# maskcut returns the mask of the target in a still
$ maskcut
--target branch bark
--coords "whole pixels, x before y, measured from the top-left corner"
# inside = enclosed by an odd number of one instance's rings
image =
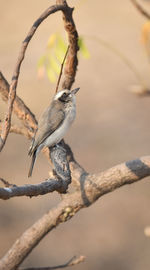
[[[22,235],[14,244],[6,254],[0,261],[0,270],[11,270],[16,269],[32,250],[40,241],[49,232],[63,222],[67,221],[71,218],[81,209],[89,206],[95,202],[99,198],[105,194],[110,192],[124,185],[136,182],[145,177],[150,175],[150,156],[127,162],[116,166],[104,172],[97,174],[89,174],[76,162],[70,149],[65,145],[66,149],[72,176],[72,183],[77,189],[75,192],[65,195],[61,203],[55,208],[51,210],[28,229]],[[66,62],[65,75],[62,87],[70,89],[75,78],[78,63],[77,58],[78,44],[77,46],[78,36],[72,16],[73,9],[69,8],[65,0],[57,0],[57,5],[49,8],[33,25],[29,34],[23,43],[20,58],[18,61],[10,88],[8,102],[8,111],[5,120],[5,125],[2,134],[2,140],[1,149],[3,147],[10,129],[12,108],[14,101],[14,110],[20,119],[23,120],[25,126],[31,126],[32,129],[35,129],[37,125],[35,118],[27,107],[19,99],[15,99],[17,83],[21,64],[28,44],[37,28],[46,17],[52,8],[63,11],[64,26],[68,34],[69,43],[70,47]],[[55,180],[50,181],[37,185],[36,187],[32,185],[24,187],[8,187],[3,189],[8,190],[15,194],[17,188],[20,188],[17,194],[22,193],[21,195],[25,195],[25,192],[29,192],[30,187],[30,196],[36,196],[38,192],[44,193],[46,191],[53,188],[53,184],[59,185],[59,181],[54,183]],[[6,84],[0,89],[4,99],[7,99],[8,91],[9,85],[8,85],[1,73],[0,80],[0,84],[2,85],[1,81]],[[56,169],[57,178],[61,176],[64,170],[63,163],[61,169],[62,170]],[[55,162],[56,154],[51,153],[54,164]],[[68,184],[70,180],[70,172],[66,166],[67,174],[69,173]],[[35,188],[34,192],[31,194],[31,188],[32,190]],[[64,182],[66,179],[66,175],[64,175]],[[42,189],[46,184],[46,189]],[[23,113],[21,116],[20,112]],[[19,101],[21,105],[19,106]],[[27,114],[24,114],[27,111]]]
[[[60,269],[76,265],[82,262],[84,262],[85,258],[85,256],[81,255],[80,257],[76,258],[76,256],[75,256],[66,263],[64,264],[52,267],[41,267],[27,268],[23,268],[19,270],[49,270]]]
[[[71,87],[74,81],[75,81],[75,77],[76,75],[78,62],[77,53],[79,49],[78,44],[78,34],[72,15],[74,8],[70,8],[68,11],[68,9],[64,9],[63,11],[63,15],[64,27],[67,33],[68,33],[69,49],[67,55],[64,73],[65,76],[63,81],[62,84],[62,89],[71,89]],[[67,7],[69,6],[65,0],[56,0],[56,3],[59,5],[64,5]]]
[[[32,250],[40,241],[49,232],[63,222],[67,221],[71,218],[80,210],[85,207],[87,207],[94,203],[97,199],[106,194],[122,186],[136,182],[145,177],[150,175],[150,156],[146,156],[148,157],[144,157],[118,165],[104,172],[97,174],[88,174],[84,171],[80,170],[74,166],[76,166],[75,161],[70,161],[70,166],[73,170],[72,173],[72,177],[78,179],[80,189],[75,192],[71,194],[67,194],[59,205],[55,208],[51,210],[40,219],[32,226],[22,234],[22,235],[14,244],[4,257],[0,260],[0,269],[3,270],[7,269],[8,270],[16,269]]]
[[[31,112],[27,106],[23,106],[25,105],[19,97],[16,97],[16,90],[20,71],[21,64],[24,58],[27,47],[30,41],[38,27],[48,16],[56,12],[61,10],[63,13],[64,26],[68,34],[69,45],[69,49],[65,69],[65,77],[61,87],[65,88],[70,89],[75,79],[77,68],[78,63],[77,54],[78,49],[79,51],[78,42],[78,35],[72,15],[73,9],[68,6],[66,1],[61,0],[57,0],[55,5],[50,7],[44,12],[42,14],[34,23],[25,39],[22,44],[19,55],[13,74],[12,81],[10,87],[4,76],[0,72],[0,91],[2,95],[5,102],[8,96],[8,106],[3,125],[2,132],[0,138],[0,151],[3,149],[9,133],[11,125],[11,118],[13,107],[20,120],[21,118],[25,122],[32,132],[37,128],[37,122],[34,115]],[[17,99],[15,103],[15,98]],[[30,125],[28,125],[30,121]],[[33,128],[33,130],[30,129]]]
[[[26,138],[31,139],[32,135],[32,132],[28,130],[24,127],[22,127],[15,125],[11,125],[10,131],[8,132],[13,133],[14,133],[25,136]],[[0,132],[2,130],[2,126],[0,124]]]
[[[21,98],[16,95],[16,97],[13,106],[13,111],[16,115],[22,122],[24,124],[25,128],[27,128],[29,133],[33,134],[33,132],[37,127],[37,121],[34,114],[31,111],[25,104]],[[0,73],[0,90],[1,96],[3,100],[3,101],[7,102],[8,101],[9,89],[9,84],[6,79],[2,73],[1,71]]]
[[[72,10],[71,8],[66,5],[55,5],[50,7],[46,10],[46,11],[42,13],[40,17],[36,20],[28,33],[22,44],[19,54],[18,58],[13,74],[12,79],[9,90],[8,101],[8,106],[4,121],[1,135],[0,140],[0,151],[2,150],[4,146],[8,136],[11,124],[11,118],[13,107],[14,102],[16,95],[16,90],[19,76],[21,64],[24,58],[26,50],[30,41],[38,27],[49,15],[61,10],[65,12],[66,16],[71,17],[67,15],[70,14],[70,10]]]
[[[27,184],[22,186],[18,186],[14,185],[10,187],[8,187],[0,188],[0,199],[7,200],[14,197],[27,196],[31,198],[31,197],[35,196],[44,195],[51,192],[56,191],[60,193],[62,193],[66,192],[68,186],[66,181],[52,179],[48,179],[43,182],[39,184],[31,185],[33,184]]]

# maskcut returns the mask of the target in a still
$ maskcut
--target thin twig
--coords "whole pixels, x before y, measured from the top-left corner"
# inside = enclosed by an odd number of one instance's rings
[[[149,20],[150,20],[150,15],[139,3],[138,4],[136,0],[130,0],[140,13]]]
[[[84,37],[98,43],[99,45],[103,46],[108,49],[113,53],[119,57],[129,69],[133,72],[135,76],[138,81],[138,82],[145,90],[145,92],[147,88],[146,83],[140,73],[136,67],[126,55],[121,51],[117,48],[115,47],[110,43],[97,36],[93,35],[85,35]]]
[[[10,86],[8,100],[8,106],[4,121],[1,135],[0,140],[0,151],[2,150],[4,146],[8,136],[11,124],[11,117],[13,108],[13,104],[16,96],[16,90],[19,76],[21,64],[25,56],[25,53],[29,43],[34,34],[38,27],[49,15],[61,10],[64,11],[66,7],[65,5],[56,5],[49,7],[46,11],[42,13],[40,17],[36,20],[28,33],[26,37],[22,43],[17,62],[13,73],[12,80]]]
[[[6,187],[15,187],[16,185],[10,183],[4,179],[2,178],[0,178],[0,180],[4,185]]]
[[[76,256],[75,256],[72,258],[66,263],[61,265],[49,267],[39,267],[23,268],[19,268],[19,270],[51,270],[60,269],[76,265],[80,263],[85,261],[85,256],[81,255],[80,257],[76,258]]]
[[[69,45],[68,45],[65,55],[63,61],[61,65],[60,73],[58,79],[56,87],[56,91],[55,92],[57,93],[60,81],[62,74],[64,64],[69,50]]]

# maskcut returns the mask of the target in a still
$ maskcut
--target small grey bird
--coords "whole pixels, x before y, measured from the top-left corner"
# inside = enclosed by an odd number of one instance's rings
[[[32,156],[32,159],[28,175],[29,178],[32,174],[33,168],[37,154],[41,151],[43,147],[50,147],[55,145],[61,141],[72,123],[74,121],[76,114],[76,99],[75,95],[78,91],[81,88],[77,88],[71,91],[66,89],[62,90],[55,94],[55,95],[50,105],[44,112],[41,116],[39,120],[38,127],[36,131],[29,150],[29,155]]]

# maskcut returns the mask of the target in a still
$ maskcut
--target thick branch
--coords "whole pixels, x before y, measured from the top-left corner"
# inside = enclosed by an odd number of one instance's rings
[[[129,184],[136,182],[145,177],[150,175],[150,156],[120,164],[104,172],[97,174],[91,174],[87,175],[86,173],[74,167],[75,166],[74,162],[70,160],[71,168],[75,168],[72,172],[72,178],[78,178],[80,188],[81,189],[71,194],[67,194],[62,202],[55,208],[51,210],[46,214],[31,227],[23,233],[21,237],[16,241],[12,247],[7,253],[0,261],[0,270],[6,270],[4,269],[10,270],[14,269],[19,265],[46,234],[63,222],[65,222],[74,216],[79,210],[92,204],[99,198],[105,194],[114,190],[124,185]]]
[[[47,179],[47,180],[39,184],[31,185],[33,184],[28,184],[21,186],[17,186],[15,185],[11,187],[8,187],[0,188],[0,199],[6,200],[15,197],[26,196],[30,197],[42,195],[55,191],[62,193],[62,191],[66,191],[67,186],[68,188],[67,182],[60,180],[51,179]]]
[[[0,188],[0,199],[4,199],[4,200],[19,196],[27,196],[31,197],[35,196],[42,195],[55,191],[59,192],[60,193],[66,193],[68,187],[71,182],[71,174],[69,166],[69,163],[67,159],[67,152],[63,146],[63,145],[55,147],[51,147],[50,152],[50,157],[52,161],[52,163],[54,167],[54,176],[55,174],[57,180],[53,179],[49,179],[39,184],[33,185],[22,185],[24,186],[8,185],[8,186],[4,188]],[[0,180],[4,183],[9,184],[8,182],[3,179],[0,178]]]
[[[59,5],[65,5],[67,8],[63,10],[63,16],[64,26],[67,32],[68,36],[69,46],[69,50],[67,55],[65,68],[64,73],[65,77],[62,84],[62,88],[65,89],[71,89],[71,87],[75,79],[77,69],[78,61],[77,57],[77,53],[79,49],[78,44],[78,35],[74,21],[72,15],[74,9],[69,7],[68,6],[66,1],[64,0],[56,0],[56,3]]]

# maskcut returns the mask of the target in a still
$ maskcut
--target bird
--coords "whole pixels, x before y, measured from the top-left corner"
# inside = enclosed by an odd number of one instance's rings
[[[38,127],[33,137],[31,145],[29,149],[28,155],[32,157],[31,164],[29,170],[28,177],[31,177],[35,161],[38,154],[44,147],[51,147],[58,144],[63,138],[66,133],[75,119],[76,115],[76,94],[80,88],[76,88],[72,90],[65,89],[61,90],[55,94],[53,98],[51,103],[43,113],[40,118],[38,123]]]

